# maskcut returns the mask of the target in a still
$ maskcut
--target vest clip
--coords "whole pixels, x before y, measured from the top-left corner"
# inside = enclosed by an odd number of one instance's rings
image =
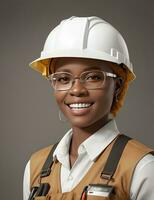
[[[42,178],[50,175],[51,171],[51,168],[46,168],[48,169],[42,169],[40,174],[40,178]]]
[[[100,176],[101,178],[107,180],[111,180],[112,178],[112,174],[109,174],[102,172]]]

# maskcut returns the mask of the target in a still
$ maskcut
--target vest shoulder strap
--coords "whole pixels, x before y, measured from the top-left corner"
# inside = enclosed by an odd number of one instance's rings
[[[51,149],[47,158],[41,170],[40,174],[40,178],[42,178],[50,175],[51,171],[51,168],[53,164],[53,155],[54,151],[56,148],[59,142],[57,142],[57,143],[53,145],[52,149]]]
[[[127,143],[131,138],[125,135],[119,135],[114,144],[108,158],[104,168],[102,171],[101,176],[103,178],[109,180],[111,179],[115,172],[121,156],[124,149]],[[53,155],[54,151],[56,148],[58,144],[57,142],[52,148],[44,164],[40,173],[40,176],[41,178],[49,176],[51,172],[51,168],[53,164]]]
[[[101,173],[101,178],[103,178],[109,180],[112,178],[115,172],[120,159],[123,151],[127,143],[131,138],[125,135],[119,135],[114,144],[109,155],[104,168]]]

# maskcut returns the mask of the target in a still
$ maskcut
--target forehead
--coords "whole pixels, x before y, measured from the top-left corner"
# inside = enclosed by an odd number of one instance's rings
[[[86,58],[70,58],[66,57],[68,58],[56,58],[54,64],[54,72],[63,71],[68,71],[72,73],[79,73],[85,71],[94,69],[98,69],[110,72],[112,72],[111,63],[106,61],[99,60]]]

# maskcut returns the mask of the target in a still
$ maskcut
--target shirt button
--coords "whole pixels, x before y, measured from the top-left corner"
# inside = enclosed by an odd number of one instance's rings
[[[70,180],[74,179],[73,178],[71,175],[67,178]]]
[[[84,146],[82,144],[81,146],[81,150],[84,150]]]
[[[85,148],[82,144],[79,148],[79,154],[81,154],[85,152]]]

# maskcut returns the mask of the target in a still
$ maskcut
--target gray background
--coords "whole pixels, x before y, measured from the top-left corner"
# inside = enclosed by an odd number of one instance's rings
[[[46,38],[51,29],[55,27],[62,19],[75,15],[79,16],[96,15],[103,18],[114,26],[121,32],[125,39],[129,48],[131,61],[133,62],[135,72],[138,78],[130,86],[125,105],[117,117],[117,123],[120,131],[129,135],[154,148],[154,125],[153,121],[154,111],[154,95],[153,91],[154,79],[153,55],[154,49],[154,1],[150,0],[116,0],[74,0],[60,0],[32,0],[28,1],[18,0],[6,0],[0,3],[0,61],[1,65],[0,78],[0,106],[1,110],[0,115],[0,132],[1,136],[0,143],[0,174],[0,198],[4,200],[12,199],[17,200],[22,199],[22,181],[24,168],[32,152],[52,143],[54,143],[63,136],[64,132],[68,129],[69,125],[65,123],[61,123],[58,118],[58,109],[52,95],[52,90],[48,82],[37,73],[28,67],[28,63],[39,56]]]

